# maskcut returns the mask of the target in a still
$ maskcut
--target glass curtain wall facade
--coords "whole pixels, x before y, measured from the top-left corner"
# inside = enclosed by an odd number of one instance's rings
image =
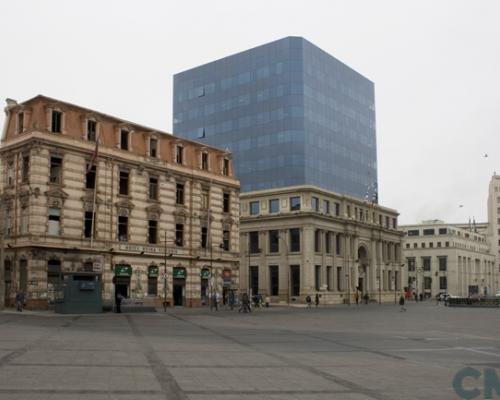
[[[232,151],[235,171],[241,182],[241,191],[249,191],[303,184],[311,184],[336,192],[376,201],[377,180],[374,84],[327,53],[300,37],[288,37],[174,75],[173,134]]]

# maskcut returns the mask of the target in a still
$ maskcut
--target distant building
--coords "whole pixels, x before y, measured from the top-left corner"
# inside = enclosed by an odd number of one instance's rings
[[[489,186],[487,205],[488,215],[488,228],[487,233],[491,248],[492,254],[494,254],[496,259],[496,266],[498,271],[500,272],[500,176],[495,173],[492,177]]]
[[[203,144],[181,139],[165,133],[98,112],[43,96],[38,96],[20,104],[12,100],[8,101],[0,151],[0,209],[4,228],[6,301],[12,303],[17,291],[26,292],[28,308],[43,309],[52,306],[60,294],[62,273],[83,271],[96,273],[103,282],[103,299],[110,304],[117,291],[127,298],[138,299],[161,306],[165,293],[170,304],[195,306],[207,301],[210,291],[223,292],[238,286],[239,229],[238,224],[239,200],[239,183],[233,174],[231,154]],[[210,286],[210,272],[215,279]]]
[[[372,301],[391,302],[398,299],[403,289],[401,250],[402,234],[397,225],[398,213],[394,210],[312,186],[304,185],[242,193],[240,197],[241,210],[240,229],[241,234],[240,283],[242,291],[267,296],[274,302],[304,302],[307,295],[313,297],[319,293],[321,304],[333,304],[354,301],[356,291],[361,299],[367,293]]]
[[[498,270],[495,266],[495,257],[490,251],[490,247],[485,234],[475,232],[471,224],[469,228],[464,228],[468,224],[447,224],[441,220],[422,221],[422,224],[400,226],[405,232],[403,254],[406,266],[406,281],[405,285],[409,291],[429,297],[433,297],[440,293],[446,293],[458,296],[469,296],[494,294],[497,290],[499,277]]]
[[[174,75],[173,131],[176,135],[231,150],[234,156],[235,174],[240,179],[242,192],[298,185],[312,185],[337,193],[378,202],[374,84],[369,80],[342,62],[301,37],[287,37]]]

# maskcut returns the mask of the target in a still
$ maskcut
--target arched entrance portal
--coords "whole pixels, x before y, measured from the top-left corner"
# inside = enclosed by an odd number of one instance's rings
[[[357,290],[361,292],[362,294],[366,294],[368,289],[367,285],[368,281],[368,252],[364,246],[360,246],[358,249],[358,281]]]

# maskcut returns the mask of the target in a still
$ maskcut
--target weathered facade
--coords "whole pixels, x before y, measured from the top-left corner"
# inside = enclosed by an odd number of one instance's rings
[[[239,201],[239,183],[233,175],[231,156],[228,152],[177,137],[81,107],[42,96],[38,96],[21,104],[9,99],[0,151],[2,179],[0,183],[2,225],[4,230],[6,301],[12,304],[16,291],[26,292],[28,309],[45,309],[56,300],[59,278],[63,272],[94,271],[103,282],[103,300],[111,304],[117,291],[126,297],[160,305],[165,295],[170,304],[196,306],[205,302],[210,291],[225,291],[238,285],[239,228],[238,223]]]
[[[357,291],[359,298],[367,294],[372,301],[392,301],[402,293],[402,273],[401,250],[402,232],[397,229],[397,211],[312,186],[293,186],[284,188],[242,193],[240,197],[241,206],[240,227],[241,233],[240,282],[241,290],[270,297],[273,302],[304,302],[307,294],[313,298],[318,293],[322,304],[353,302]]]

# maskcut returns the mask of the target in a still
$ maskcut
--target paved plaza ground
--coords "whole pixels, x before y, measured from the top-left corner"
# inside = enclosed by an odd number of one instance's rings
[[[457,309],[426,303],[410,303],[407,312],[400,312],[396,305],[337,306],[314,309],[277,307],[246,314],[228,311],[211,312],[199,309],[172,309],[167,313],[64,316],[47,313],[25,312],[19,315],[9,310],[0,314],[0,400],[88,400],[134,400],[149,399],[234,400],[427,399],[458,399],[452,388],[453,375],[465,366],[471,366],[482,372],[486,368],[500,368],[500,309]],[[480,378],[476,386],[483,387]]]

